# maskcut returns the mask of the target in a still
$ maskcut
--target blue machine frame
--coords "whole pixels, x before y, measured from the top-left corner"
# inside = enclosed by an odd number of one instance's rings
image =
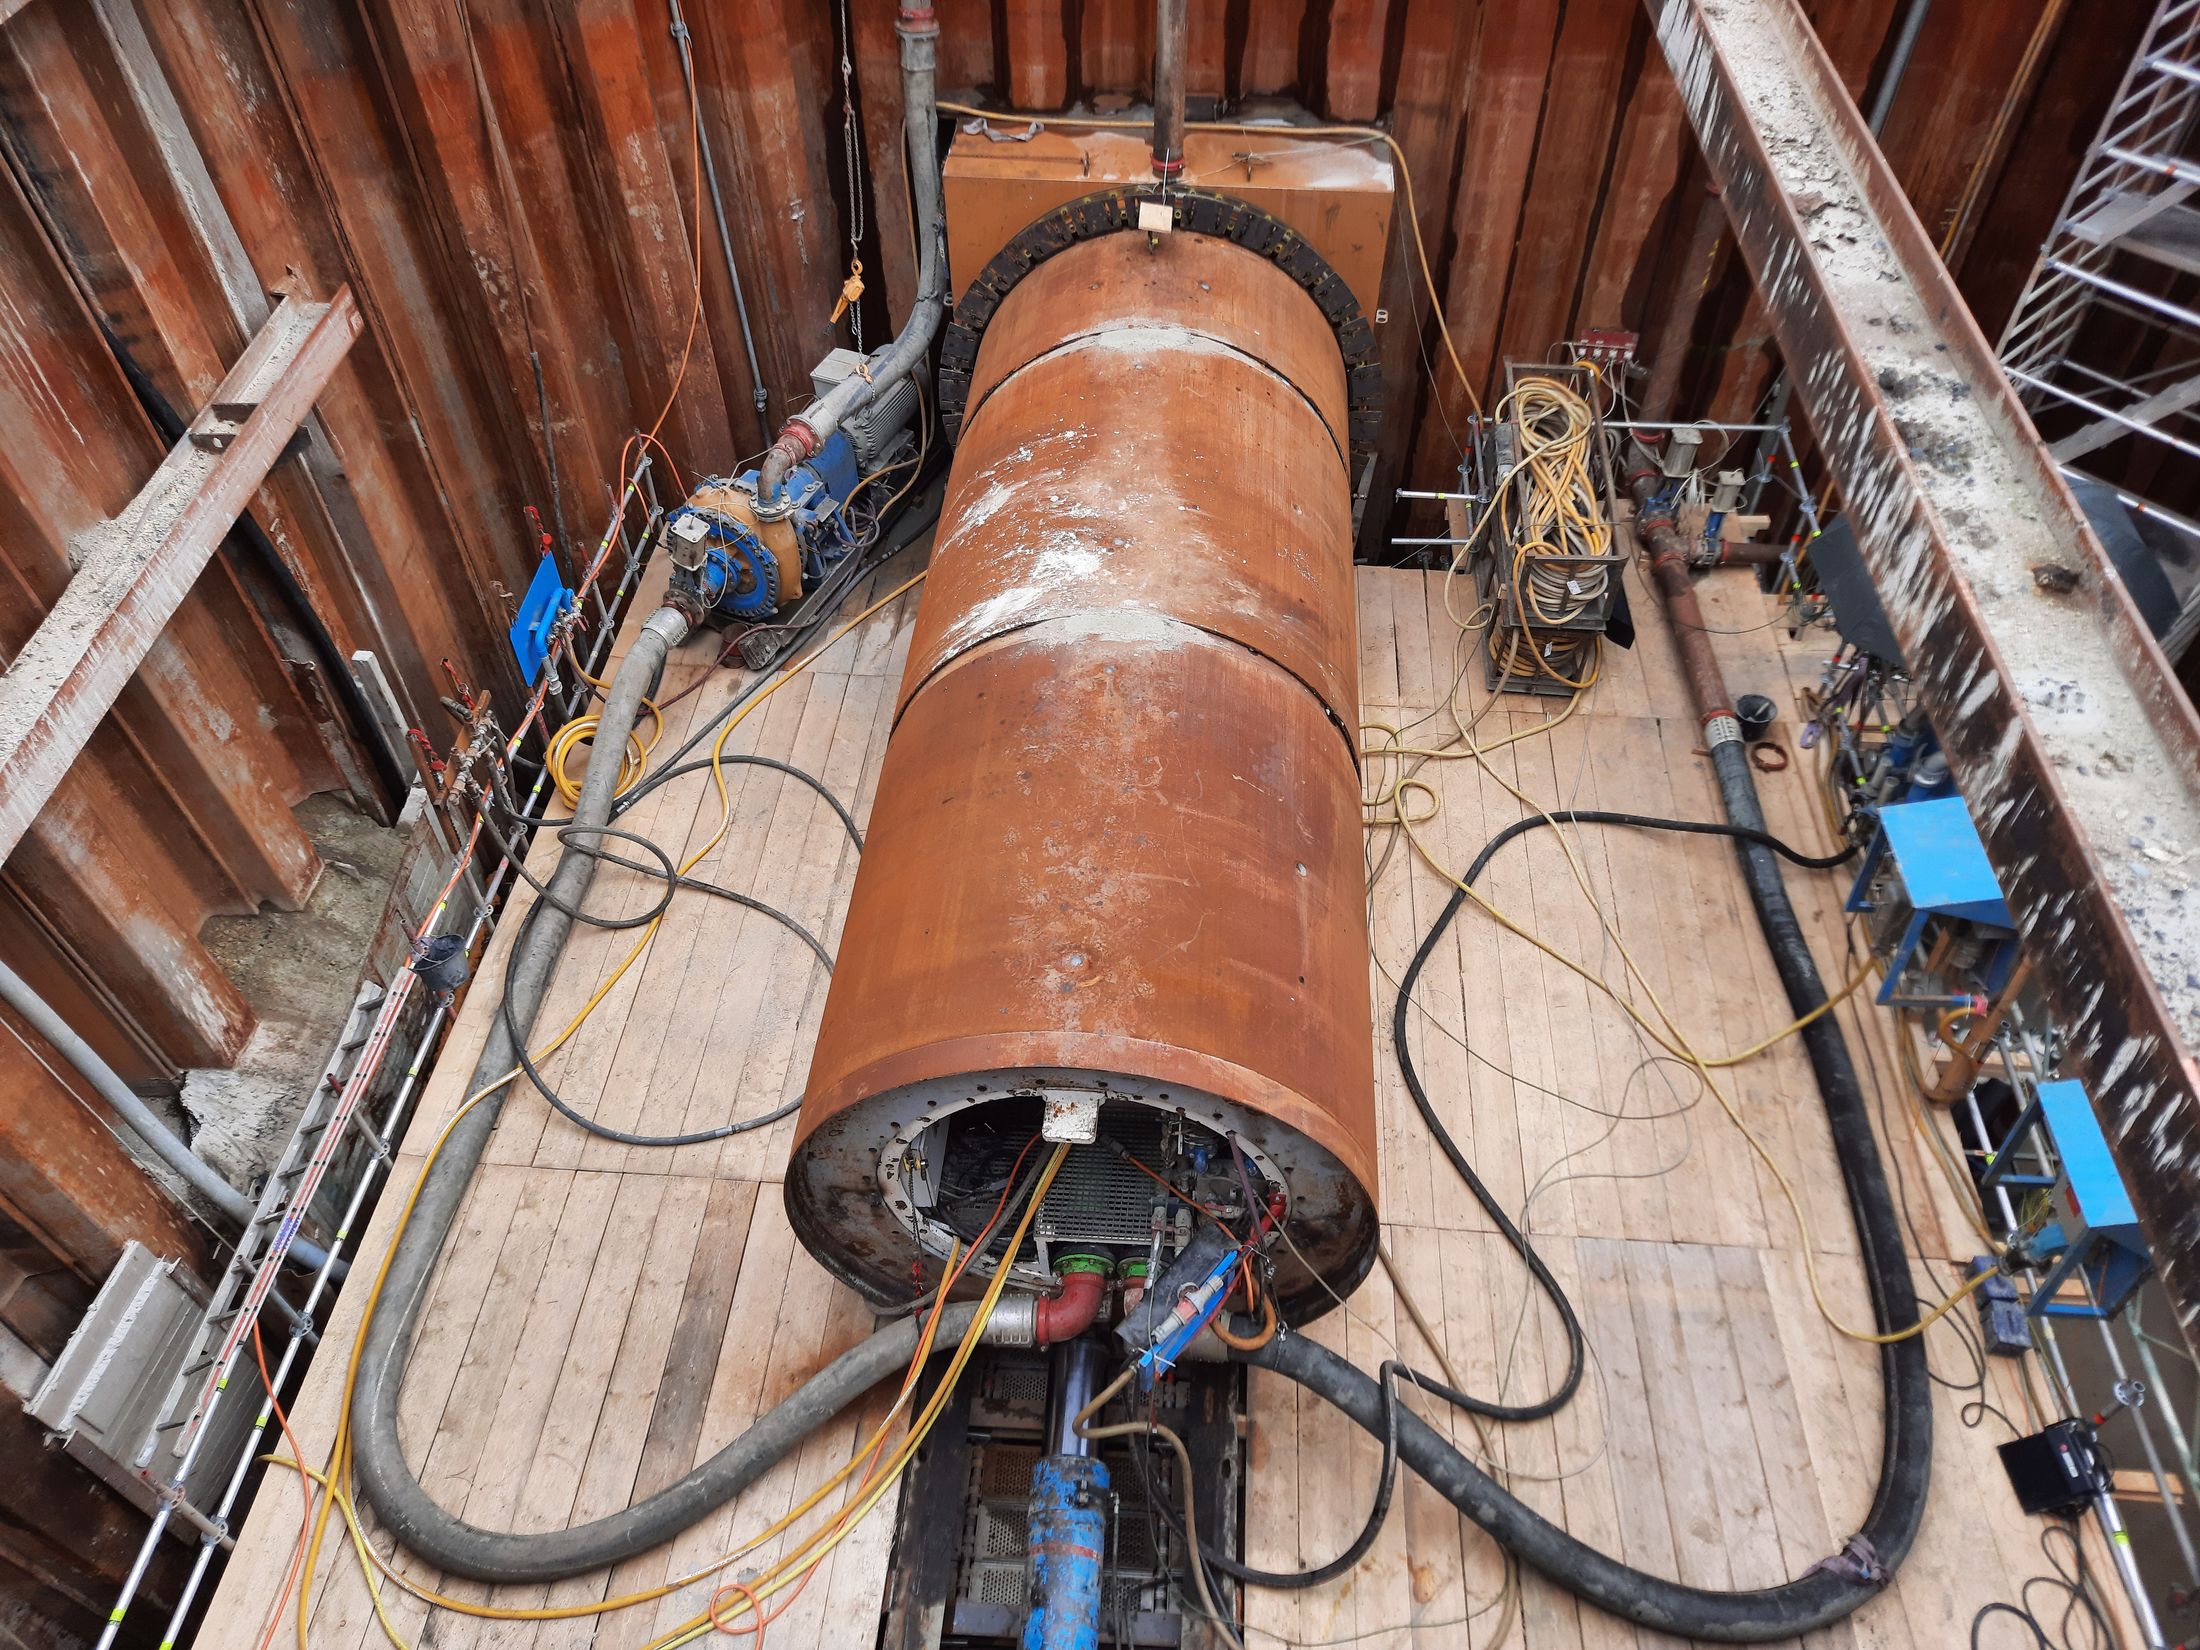
[[[2027,1306],[2033,1316],[2100,1318],[2117,1313],[2151,1272],[2151,1260],[2125,1187],[2082,1083],[2066,1079],[2040,1084],[1994,1155],[1981,1180],[1981,1189],[2046,1190],[2054,1217],[2027,1242],[2032,1256],[2048,1265]],[[2053,1174],[2019,1172],[2015,1166],[2029,1134],[2044,1128],[2059,1170]],[[2059,1301],[2054,1296],[2067,1281],[2082,1274],[2090,1288],[2090,1301]]]
[[[1891,954],[1877,1000],[1884,1006],[1933,1008],[1965,1006],[1973,994],[1905,994],[1903,984],[1934,919],[1967,923],[1980,930],[1988,945],[1975,979],[1977,994],[1992,997],[2006,984],[2019,954],[2010,914],[1963,798],[1954,795],[1888,805],[1878,810],[1876,831],[1844,906],[1850,913],[1874,910],[1871,890],[1882,866],[1892,860],[1910,907],[1909,919]]]

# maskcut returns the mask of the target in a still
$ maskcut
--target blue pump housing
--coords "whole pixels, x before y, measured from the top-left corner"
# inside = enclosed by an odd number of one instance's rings
[[[772,618],[789,594],[782,586],[777,559],[766,550],[749,525],[736,517],[690,503],[673,510],[667,518],[668,531],[699,546],[701,561],[690,574],[708,609],[722,617],[754,623]],[[854,450],[845,433],[834,433],[811,460],[790,470],[783,495],[801,557],[804,586],[819,582],[860,544],[841,508],[860,482]],[[730,485],[754,497],[761,478],[753,468],[733,478]]]

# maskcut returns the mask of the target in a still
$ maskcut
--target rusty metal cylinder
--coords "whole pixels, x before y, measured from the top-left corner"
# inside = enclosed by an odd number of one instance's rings
[[[1142,1259],[1167,1205],[1128,1157],[1281,1188],[1290,1246],[1276,1246],[1275,1290],[1287,1315],[1309,1318],[1362,1277],[1375,1249],[1377,1155],[1358,773],[1356,645],[1345,370],[1324,315],[1287,274],[1257,254],[1216,238],[1119,233],[1080,243],[1034,267],[1005,299],[985,332],[785,1183],[794,1229],[827,1266],[877,1300],[908,1298],[919,1261],[967,1238],[1010,1184],[1012,1157],[1050,1117],[1098,1106],[1099,1144],[1074,1146],[1011,1277],[1051,1288],[1050,1260],[1073,1250]]]

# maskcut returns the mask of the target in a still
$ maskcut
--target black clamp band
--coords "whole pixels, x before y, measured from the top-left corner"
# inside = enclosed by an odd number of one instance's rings
[[[1346,370],[1348,437],[1355,462],[1371,456],[1380,437],[1382,386],[1378,354],[1371,327],[1346,282],[1310,243],[1278,218],[1239,199],[1198,190],[1160,190],[1125,186],[1085,195],[1044,214],[1012,238],[970,284],[957,305],[943,343],[938,383],[942,420],[950,441],[957,440],[983,332],[1001,303],[1028,271],[1075,244],[1117,232],[1136,232],[1140,203],[1168,204],[1175,209],[1175,230],[1223,238],[1268,258],[1310,294],[1333,328]]]

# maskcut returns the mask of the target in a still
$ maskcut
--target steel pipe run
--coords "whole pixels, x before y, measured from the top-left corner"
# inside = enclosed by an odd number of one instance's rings
[[[1154,176],[1165,180],[1177,177],[1183,170],[1186,121],[1186,84],[1190,0],[1156,0],[1154,73],[1154,118],[1151,141],[1151,162]]]
[[[1330,323],[1292,278],[1269,260],[1220,238],[1114,232],[1075,244],[1031,269],[1000,303],[975,362],[966,417],[784,1189],[794,1230],[831,1270],[879,1302],[907,1297],[913,1268],[964,1236],[940,1187],[971,1154],[1030,1136],[1047,1101],[1098,1103],[1098,1143],[1074,1147],[1040,1224],[1060,1205],[1062,1237],[1146,1251],[1152,1192],[1108,1147],[1162,1139],[1228,1169],[1233,1141],[1254,1174],[1285,1190],[1289,1236],[1328,1285],[1347,1293],[1374,1256],[1376,1161],[1355,729],[1357,692],[1345,371]],[[1286,1249],[1274,1280],[1280,1307],[1295,1319],[1317,1315],[1331,1297]],[[1047,1257],[1018,1255],[1014,1283],[1052,1291]],[[1127,1199],[1121,1232],[1102,1228]]]

